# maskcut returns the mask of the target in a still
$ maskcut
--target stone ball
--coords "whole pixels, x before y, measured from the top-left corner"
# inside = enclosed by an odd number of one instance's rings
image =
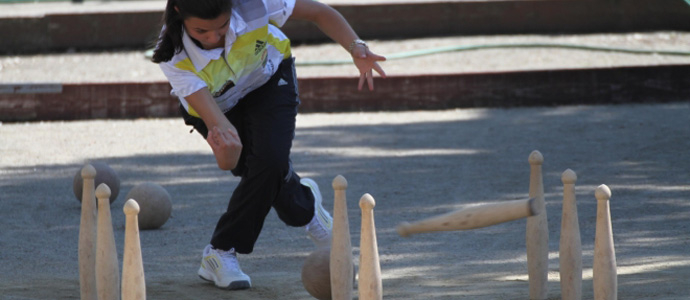
[[[118,175],[108,164],[101,162],[89,162],[96,170],[94,189],[101,184],[104,183],[110,188],[111,194],[109,199],[111,204],[117,199],[120,189],[120,180]],[[73,179],[73,191],[76,198],[80,203],[82,201],[83,185],[83,180],[81,173],[82,168],[78,169]]]
[[[138,204],[140,208],[138,216],[138,224],[140,230],[156,229],[165,224],[170,217],[172,212],[172,204],[170,194],[161,186],[155,183],[147,182],[136,185],[127,194],[126,199],[134,199]]]
[[[331,299],[330,268],[330,247],[324,247],[312,252],[306,259],[303,265],[301,275],[302,283],[307,292],[316,299],[323,300]]]

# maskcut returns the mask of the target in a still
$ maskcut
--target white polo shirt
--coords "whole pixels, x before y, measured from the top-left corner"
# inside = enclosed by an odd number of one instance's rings
[[[197,46],[187,33],[183,30],[183,51],[174,55],[170,61],[159,63],[160,67],[172,86],[171,94],[178,97],[182,105],[190,115],[200,117],[184,98],[203,88],[208,88],[221,110],[226,113],[245,95],[266,83],[275,72],[282,60],[291,57],[290,41],[279,28],[285,23],[291,14],[296,0],[232,0],[232,10],[224,48],[206,50]]]

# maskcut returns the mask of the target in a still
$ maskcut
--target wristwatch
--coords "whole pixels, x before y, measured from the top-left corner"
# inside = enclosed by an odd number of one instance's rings
[[[362,45],[366,48],[368,48],[368,46],[366,42],[360,39],[356,39],[352,41],[349,46],[349,52],[352,54],[353,51],[355,46],[358,45]]]

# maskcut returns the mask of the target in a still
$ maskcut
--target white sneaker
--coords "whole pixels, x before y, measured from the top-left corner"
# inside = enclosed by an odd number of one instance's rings
[[[315,199],[314,204],[315,211],[314,216],[310,222],[305,228],[309,237],[315,244],[319,248],[326,247],[330,247],[332,234],[332,218],[328,212],[322,207],[322,197],[317,184],[314,180],[307,178],[303,178],[300,182],[301,184],[310,188]]]
[[[242,272],[237,259],[236,253],[233,249],[226,251],[215,249],[209,244],[204,248],[201,266],[198,271],[198,275],[203,279],[207,281],[214,282],[217,287],[230,290],[247,289],[251,287],[251,282],[249,276]]]

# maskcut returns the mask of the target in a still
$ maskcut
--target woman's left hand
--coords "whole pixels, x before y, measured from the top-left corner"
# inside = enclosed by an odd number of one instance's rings
[[[358,90],[361,90],[365,81],[367,82],[369,90],[374,90],[373,75],[373,69],[385,79],[386,75],[384,71],[378,63],[380,61],[386,61],[385,57],[376,54],[370,51],[368,47],[359,45],[353,48],[352,55],[355,66],[357,67],[360,73],[360,77],[358,85]]]

